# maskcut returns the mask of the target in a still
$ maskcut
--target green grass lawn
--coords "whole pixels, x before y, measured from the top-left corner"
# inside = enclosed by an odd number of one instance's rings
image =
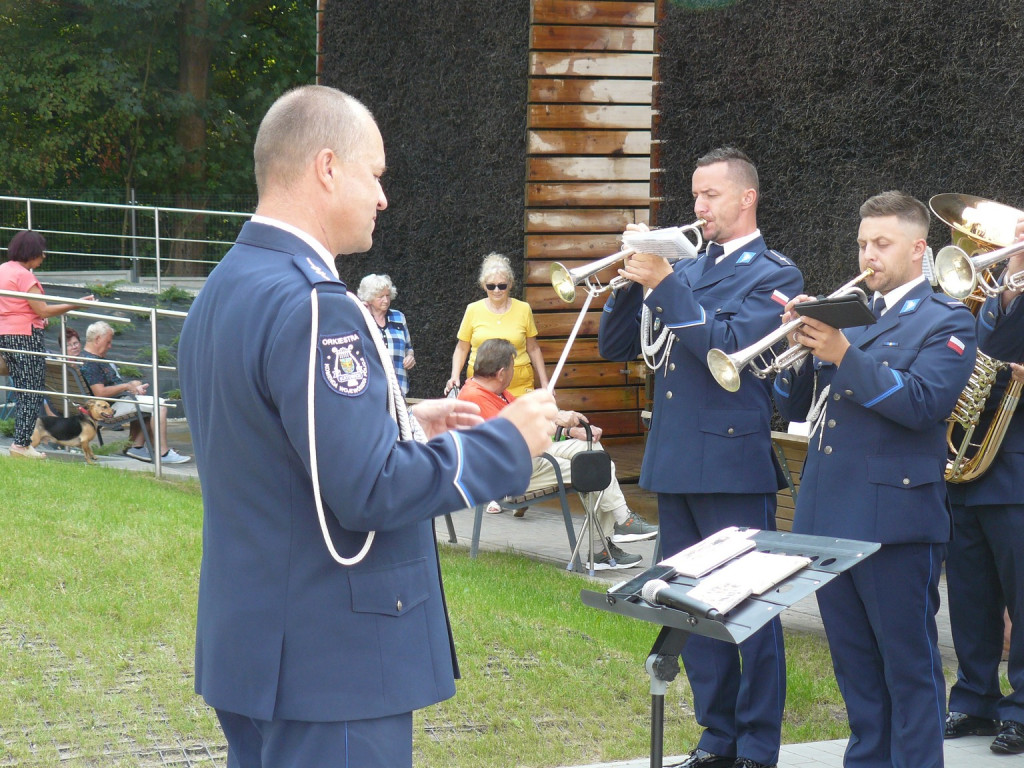
[[[194,751],[191,765],[222,765],[224,742],[212,712],[192,691],[193,632],[201,543],[201,496],[196,482],[159,482],[147,475],[59,462],[27,462],[0,456],[0,492],[5,526],[0,553],[0,766],[158,766],[168,747]],[[455,698],[417,714],[415,741],[417,766],[562,766],[646,756],[649,751],[649,682],[643,667],[657,628],[582,605],[580,588],[605,588],[558,568],[513,555],[485,554],[472,561],[463,549],[441,547],[445,582],[463,676]],[[790,634],[787,638],[789,691],[783,737],[787,743],[844,737],[845,717],[822,637]],[[666,754],[688,752],[698,735],[684,674],[680,674],[666,695]]]

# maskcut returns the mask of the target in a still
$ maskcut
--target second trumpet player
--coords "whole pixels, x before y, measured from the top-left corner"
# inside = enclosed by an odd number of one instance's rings
[[[773,458],[770,435],[772,409],[769,383],[750,376],[738,393],[727,392],[716,383],[704,361],[714,346],[734,353],[778,327],[784,304],[803,289],[802,275],[790,260],[767,245],[756,221],[760,187],[756,169],[744,152],[723,147],[700,158],[692,175],[693,213],[705,222],[701,230],[708,247],[698,258],[671,263],[652,254],[631,254],[619,274],[629,281],[606,302],[598,333],[601,356],[625,362],[641,354],[655,367],[653,415],[641,471],[640,486],[657,493],[663,552],[670,555],[731,525],[771,530],[775,527],[776,494],[783,482]],[[777,764],[785,690],[785,667],[781,628],[776,618],[738,647],[693,635],[682,650],[703,732],[697,745],[665,745],[669,753],[694,747],[691,765],[728,764],[742,757],[745,765],[770,766]]]
[[[781,372],[774,383],[775,401],[784,420],[813,422],[794,515],[794,533],[879,542],[882,548],[820,589],[816,594],[852,733],[844,760],[850,765],[942,765],[943,755],[944,681],[935,619],[942,560],[951,533],[944,476],[946,461],[946,419],[972,373],[976,349],[974,318],[963,303],[934,292],[921,272],[929,225],[928,208],[911,196],[895,191],[876,195],[862,205],[858,239],[860,267],[874,270],[864,283],[874,295],[875,324],[840,331],[808,316],[791,335],[791,342],[808,347],[815,357]],[[790,319],[800,297],[791,302],[783,319]]]

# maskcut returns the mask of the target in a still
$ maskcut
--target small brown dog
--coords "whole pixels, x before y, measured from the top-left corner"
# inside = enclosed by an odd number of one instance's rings
[[[86,458],[87,463],[96,463],[89,443],[97,436],[97,422],[114,416],[114,412],[109,403],[104,400],[87,400],[85,407],[79,406],[79,413],[68,417],[48,416],[38,416],[30,444],[34,449],[44,440],[49,440],[65,446],[81,448]]]

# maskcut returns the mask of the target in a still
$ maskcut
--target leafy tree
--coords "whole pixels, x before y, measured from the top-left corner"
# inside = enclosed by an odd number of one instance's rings
[[[125,200],[133,187],[142,195],[173,194],[180,207],[202,207],[212,194],[253,192],[251,149],[257,123],[274,98],[289,87],[313,81],[316,0],[0,0],[0,144],[0,194],[23,194],[27,190],[63,197],[79,189],[118,189]]]

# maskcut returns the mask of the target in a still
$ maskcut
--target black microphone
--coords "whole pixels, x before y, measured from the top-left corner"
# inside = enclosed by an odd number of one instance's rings
[[[652,605],[659,605],[682,611],[694,616],[717,621],[722,621],[722,615],[718,610],[707,604],[691,598],[682,588],[675,587],[660,579],[652,579],[643,586],[641,593],[642,599]]]

